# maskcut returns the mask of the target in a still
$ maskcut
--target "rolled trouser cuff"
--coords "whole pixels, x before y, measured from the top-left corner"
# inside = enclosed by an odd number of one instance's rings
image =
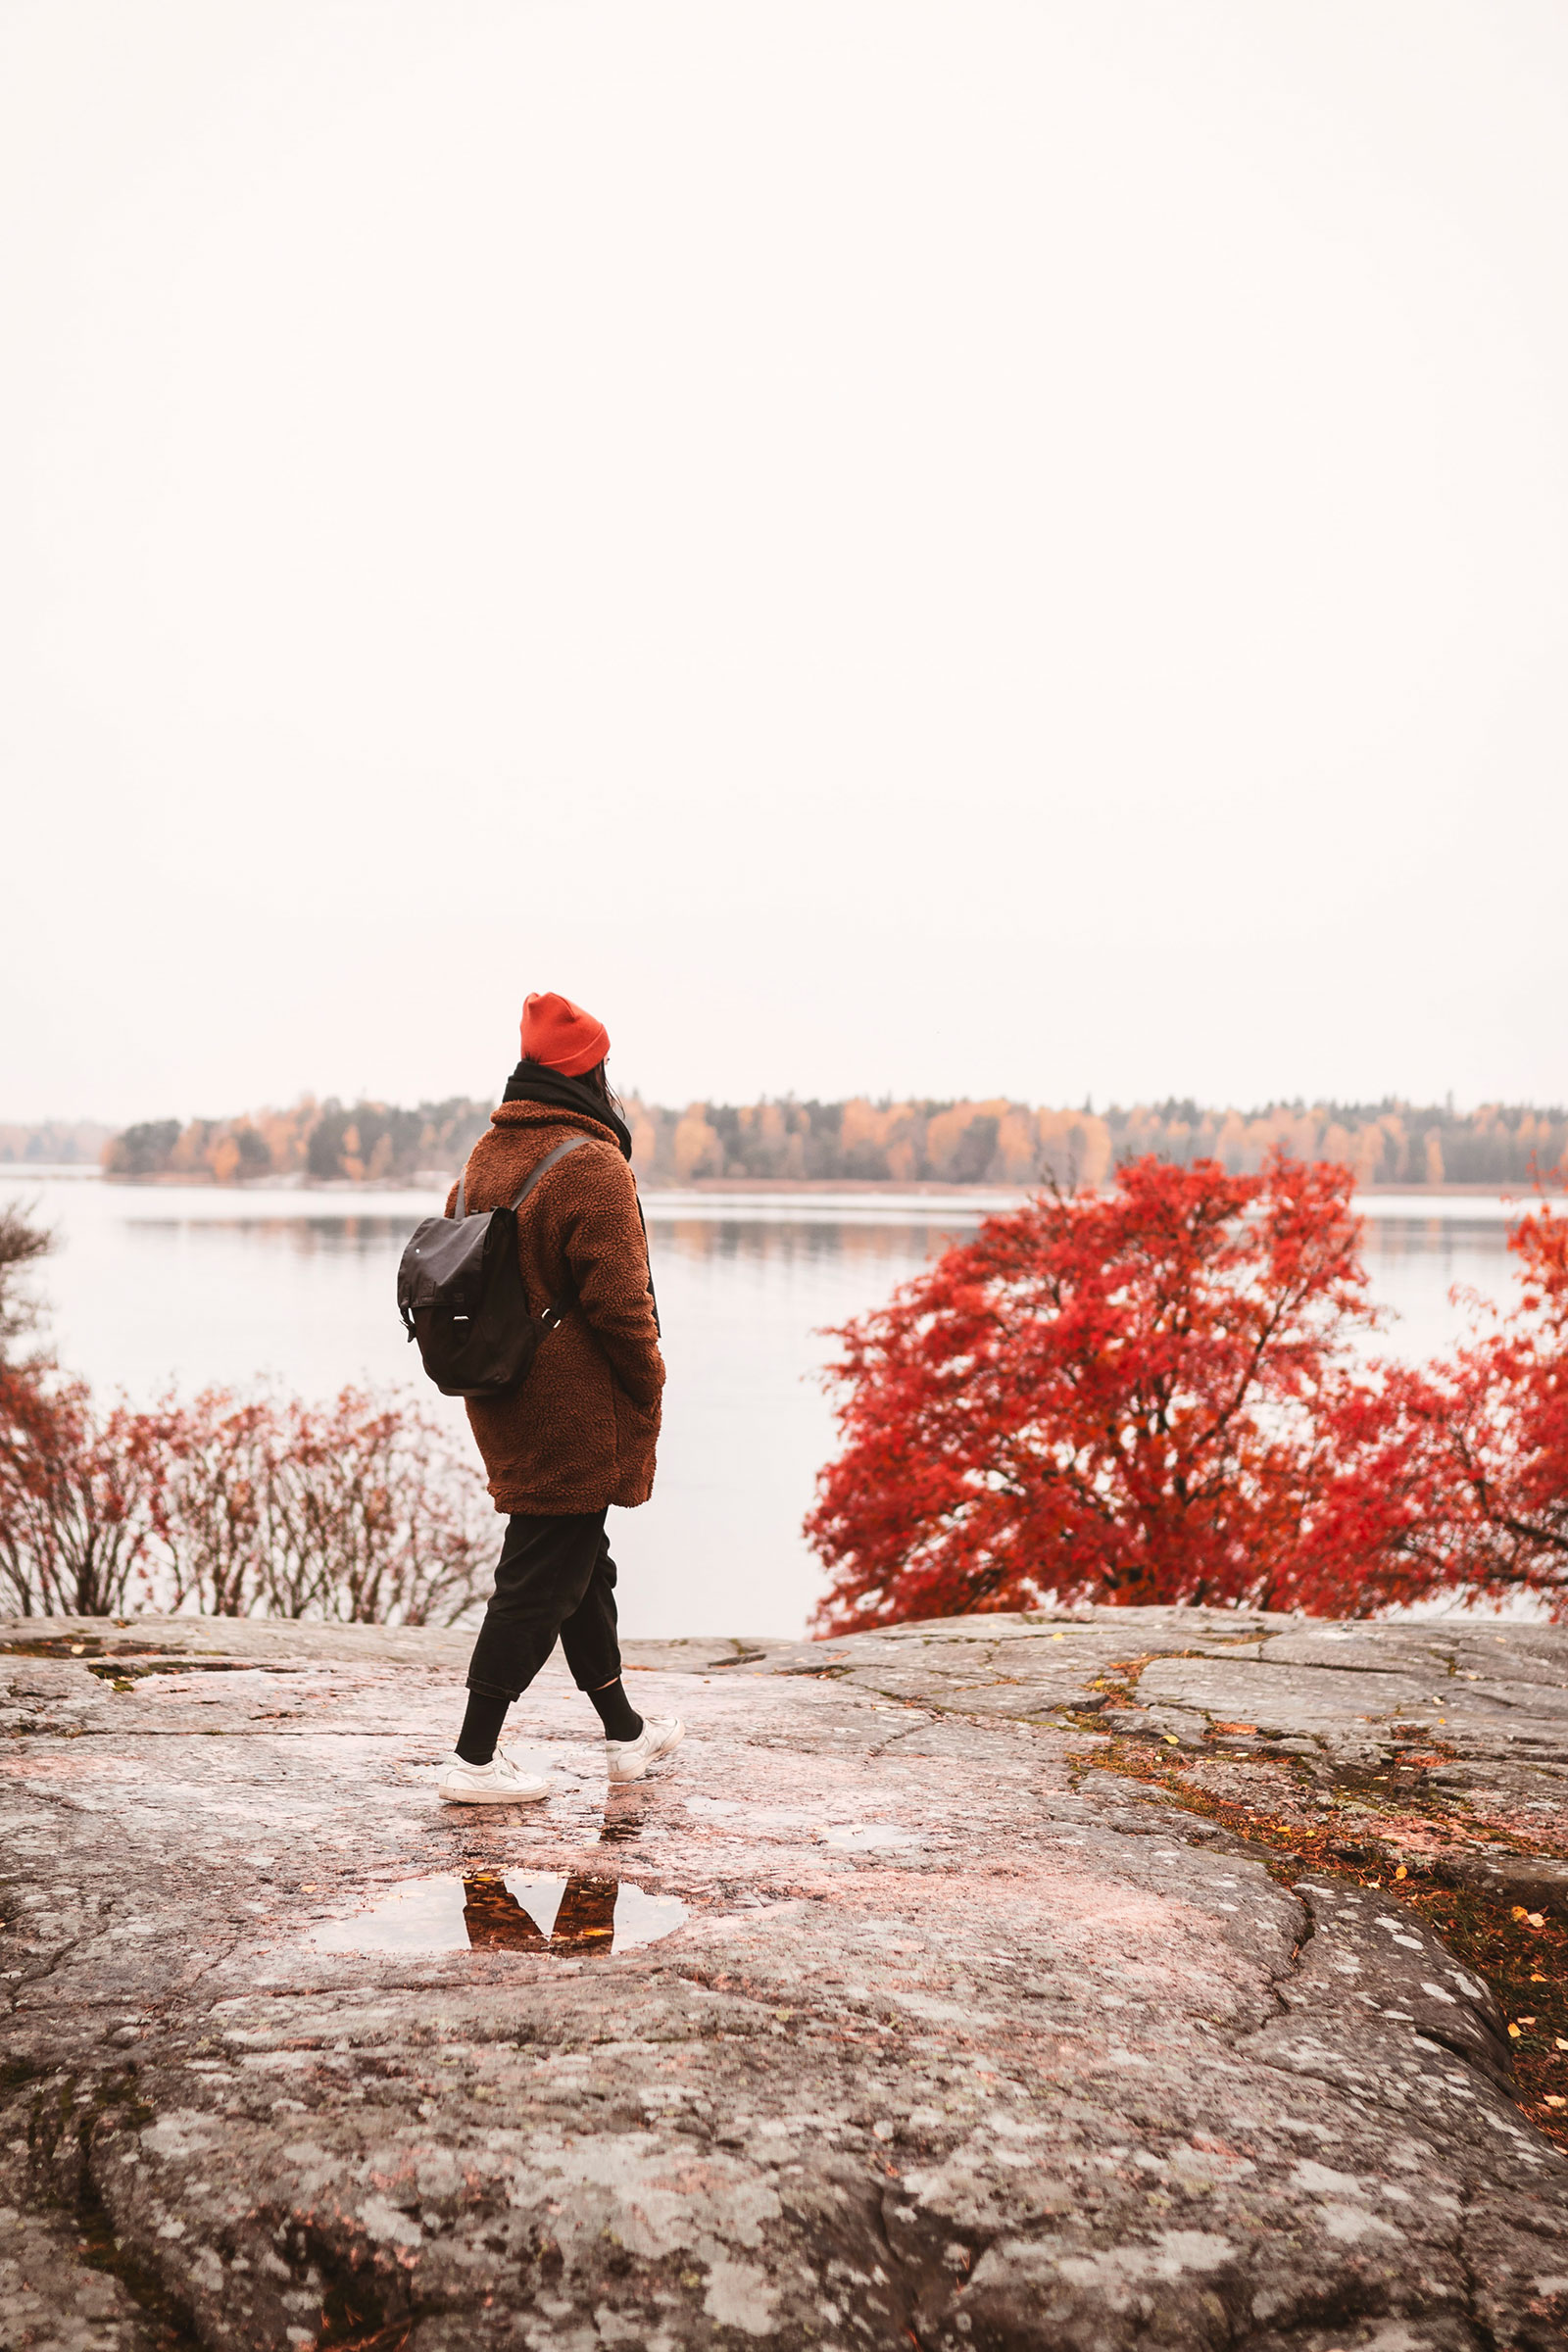
[[[512,1689],[476,1677],[470,1672],[466,1681],[466,1687],[469,1691],[495,1699],[503,1699],[509,1703],[515,1703],[520,1696],[522,1686]]]

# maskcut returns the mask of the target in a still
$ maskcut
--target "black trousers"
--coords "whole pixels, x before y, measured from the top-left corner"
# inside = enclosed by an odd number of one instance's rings
[[[592,1691],[617,1680],[621,1669],[614,1592],[616,1577],[605,1526],[606,1510],[581,1515],[511,1515],[495,1576],[495,1588],[473,1648],[466,1681],[469,1690],[514,1701],[543,1668],[559,1639],[577,1688]]]

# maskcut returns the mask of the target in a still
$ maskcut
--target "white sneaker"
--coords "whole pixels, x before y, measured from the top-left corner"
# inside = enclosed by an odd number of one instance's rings
[[[439,1769],[436,1785],[439,1797],[445,1802],[473,1804],[534,1802],[551,1796],[554,1785],[550,1779],[521,1773],[505,1752],[498,1748],[489,1763],[475,1766],[453,1753]]]
[[[635,1740],[624,1741],[606,1740],[609,1779],[613,1784],[630,1783],[644,1778],[651,1764],[671,1753],[685,1737],[685,1728],[679,1717],[646,1717],[642,1731]]]

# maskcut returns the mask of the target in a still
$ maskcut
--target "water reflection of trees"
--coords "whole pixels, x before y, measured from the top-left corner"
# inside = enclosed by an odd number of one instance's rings
[[[140,1218],[126,1221],[124,1230],[134,1245],[161,1244],[172,1239],[197,1245],[208,1236],[226,1244],[261,1242],[273,1248],[285,1247],[295,1257],[399,1255],[416,1222],[412,1216],[379,1214],[330,1217]]]
[[[697,1265],[729,1262],[741,1266],[903,1265],[916,1263],[973,1231],[974,1219],[877,1222],[821,1218],[685,1215],[650,1219],[649,1232],[652,1258],[675,1256]],[[412,1228],[411,1218],[378,1213],[330,1217],[207,1219],[136,1226],[135,1233],[238,1239],[285,1248],[296,1257],[391,1254],[401,1250]]]
[[[1363,1224],[1362,1255],[1374,1272],[1379,1262],[1392,1263],[1438,1258],[1447,1267],[1472,1254],[1495,1259],[1500,1267],[1507,1262],[1507,1226],[1497,1221],[1430,1217],[1369,1218]]]
[[[660,1219],[649,1229],[653,1256],[674,1255],[696,1264],[731,1263],[739,1267],[777,1268],[835,1266],[903,1266],[920,1262],[973,1228],[967,1221],[876,1224],[855,1220],[684,1218]]]
[[[656,1213],[648,1224],[653,1261],[674,1257],[692,1266],[788,1274],[794,1270],[888,1268],[890,1280],[975,1231],[974,1217],[934,1217],[918,1221],[790,1216],[689,1214],[667,1217]],[[125,1230],[138,1243],[171,1239],[260,1242],[300,1259],[396,1256],[409,1237],[411,1218],[379,1212],[329,1216],[132,1221]],[[1500,1221],[1434,1216],[1369,1217],[1364,1224],[1363,1254],[1370,1267],[1436,1260],[1446,1269],[1474,1256],[1506,1260],[1506,1228]]]

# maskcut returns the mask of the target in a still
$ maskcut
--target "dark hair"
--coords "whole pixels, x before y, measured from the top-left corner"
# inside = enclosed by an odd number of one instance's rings
[[[603,1059],[582,1075],[583,1081],[619,1117],[624,1117],[624,1107],[619,1098],[609,1086],[607,1075],[607,1062]]]
[[[618,1096],[610,1088],[606,1074],[607,1062],[603,1060],[578,1076],[578,1081],[604,1102],[616,1116],[624,1119],[624,1107]],[[544,1068],[548,1066],[529,1056],[523,1056],[523,1067]]]

